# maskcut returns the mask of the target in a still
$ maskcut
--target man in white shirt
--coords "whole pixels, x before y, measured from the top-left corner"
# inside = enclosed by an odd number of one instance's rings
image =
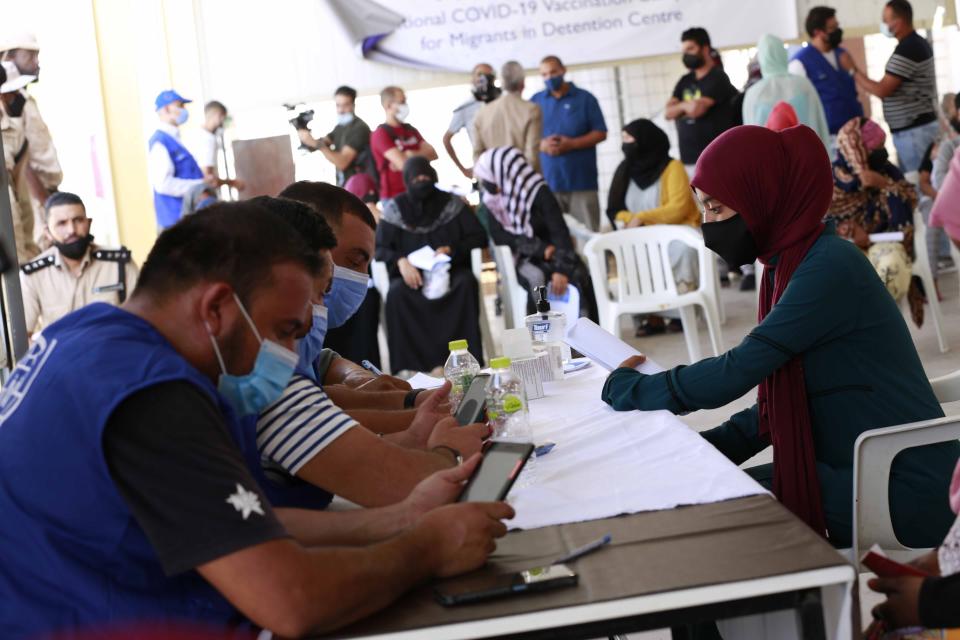
[[[197,133],[193,138],[190,149],[206,179],[218,177],[218,167],[217,156],[222,147],[222,134],[228,115],[227,109],[223,103],[215,100],[207,103],[204,108],[204,122]],[[245,185],[241,179],[224,179],[223,183],[242,191]]]
[[[209,101],[204,107],[204,122],[194,137],[190,149],[206,178],[217,174],[217,157],[220,146],[219,133],[224,126],[227,116],[226,106],[218,101]]]
[[[214,175],[206,178],[192,154],[183,145],[180,140],[179,126],[186,122],[189,114],[184,105],[190,102],[173,90],[167,90],[160,93],[155,100],[155,108],[160,121],[157,129],[148,142],[148,177],[153,188],[158,230],[162,230],[176,223],[180,218],[184,197],[195,187],[204,183],[217,187],[226,183]]]

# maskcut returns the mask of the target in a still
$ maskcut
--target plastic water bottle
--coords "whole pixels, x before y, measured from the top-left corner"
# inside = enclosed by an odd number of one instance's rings
[[[452,413],[456,411],[464,394],[469,387],[474,377],[480,372],[481,368],[475,357],[468,350],[468,341],[462,339],[449,342],[450,355],[443,368],[445,379],[451,382],[452,387],[449,398],[451,403]]]
[[[498,441],[524,443],[533,443],[533,436],[529,418],[529,406],[523,383],[520,378],[512,373],[510,368],[511,360],[505,357],[491,359],[491,378],[488,384],[486,396],[486,407],[489,425],[492,429],[492,438]],[[521,487],[529,485],[534,476],[534,456],[530,457],[522,473]]]

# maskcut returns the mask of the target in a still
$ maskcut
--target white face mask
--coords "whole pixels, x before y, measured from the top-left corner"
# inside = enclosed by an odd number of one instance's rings
[[[887,23],[881,22],[880,27],[880,32],[885,36],[889,38],[893,38],[896,36]]]
[[[401,123],[405,122],[409,115],[410,109],[406,102],[398,105],[395,115],[396,119]]]
[[[337,120],[340,125],[344,126],[350,124],[354,119],[354,113],[350,112],[346,113],[338,114]]]

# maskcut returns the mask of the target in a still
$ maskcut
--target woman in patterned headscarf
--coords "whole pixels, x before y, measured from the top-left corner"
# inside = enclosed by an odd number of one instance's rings
[[[851,240],[867,253],[870,260],[893,297],[899,302],[908,292],[912,317],[919,327],[923,321],[923,294],[917,281],[912,280],[913,242],[913,211],[917,204],[917,192],[896,166],[889,162],[884,145],[886,136],[880,126],[867,118],[854,118],[841,128],[837,136],[838,155],[833,163],[834,195],[828,218],[836,220],[838,234]],[[870,234],[901,231],[904,235],[902,241],[871,242]]]
[[[568,284],[574,284],[580,292],[580,314],[597,321],[597,309],[591,280],[584,264],[575,251],[570,233],[557,200],[543,178],[527,161],[519,150],[513,147],[499,147],[485,151],[474,165],[474,175],[483,187],[483,201],[490,213],[489,231],[494,243],[511,247],[516,265],[518,280],[528,293],[528,312],[534,312],[533,292],[537,287],[549,284],[555,295],[563,296]]]

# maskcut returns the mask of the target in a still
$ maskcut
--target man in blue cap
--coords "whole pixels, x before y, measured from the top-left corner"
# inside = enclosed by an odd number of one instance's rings
[[[205,182],[204,175],[193,156],[180,141],[179,126],[185,123],[189,114],[184,105],[192,101],[184,98],[174,90],[164,90],[155,99],[156,112],[160,121],[156,131],[149,140],[148,175],[153,188],[158,230],[162,230],[174,224],[180,219],[183,199],[191,189]],[[214,175],[205,181],[212,186],[217,187],[225,183]]]

